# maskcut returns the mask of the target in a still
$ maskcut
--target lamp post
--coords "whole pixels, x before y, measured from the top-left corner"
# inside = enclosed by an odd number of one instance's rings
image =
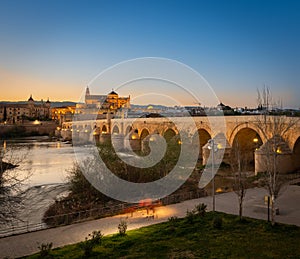
[[[214,141],[214,139],[210,139],[208,142],[208,149],[212,151],[212,190],[213,206],[213,212],[215,212],[215,188],[214,171],[214,153],[217,152],[218,148]]]

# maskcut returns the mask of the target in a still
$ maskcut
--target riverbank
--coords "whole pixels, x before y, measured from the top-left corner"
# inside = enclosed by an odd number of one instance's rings
[[[49,207],[51,205],[56,201],[67,196],[69,193],[69,185],[65,183],[60,183],[58,184],[51,184],[36,186],[31,187],[24,192],[22,196],[24,203],[24,208],[19,214],[19,218],[25,220],[29,224],[33,224],[42,222],[43,217],[46,211]]]
[[[46,228],[47,227],[43,220],[44,215],[47,209],[54,203],[58,200],[66,197],[69,193],[69,185],[60,183],[61,184],[49,184],[45,185],[35,186],[29,188],[21,194],[21,197],[23,202],[21,207],[16,216],[16,220],[15,220],[9,224],[0,225],[0,237],[12,235]]]

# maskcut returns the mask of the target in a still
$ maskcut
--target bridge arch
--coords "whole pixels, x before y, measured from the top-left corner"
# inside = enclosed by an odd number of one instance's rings
[[[105,134],[108,133],[108,129],[107,129],[106,125],[103,125],[101,129],[101,134]]]
[[[143,140],[150,134],[148,129],[147,128],[143,128],[141,131],[140,135],[140,139]]]
[[[143,128],[141,131],[140,136],[140,140],[141,150],[147,154],[150,152],[149,144],[149,140],[148,136],[150,135],[149,130],[147,128]]]
[[[295,142],[293,148],[293,162],[295,170],[298,171],[300,170],[300,135]]]
[[[245,129],[250,129],[254,131],[255,131],[262,141],[262,143],[266,143],[267,139],[266,134],[259,129],[255,124],[249,122],[246,122],[242,123],[233,128],[234,129],[229,131],[228,141],[231,146],[233,145],[233,142],[236,136],[240,130]]]
[[[118,126],[119,125],[114,125],[113,129],[112,130],[112,134],[120,134],[120,130]]]
[[[205,129],[203,128],[199,128],[193,135],[192,140],[193,146],[196,142],[197,144],[197,139],[198,137],[199,153],[199,160],[202,161],[203,161],[203,147],[207,144],[208,140],[212,138],[211,134]]]
[[[171,128],[168,128],[164,131],[163,136],[167,141],[169,141],[174,138],[177,134],[175,130]]]
[[[261,137],[256,130],[250,127],[245,127],[239,129],[234,136],[231,146],[231,158],[235,160],[237,159],[237,155],[238,153],[242,164],[243,170],[254,170],[255,168],[255,151],[258,150],[263,143],[263,141]],[[237,161],[232,161],[233,163],[237,163]]]

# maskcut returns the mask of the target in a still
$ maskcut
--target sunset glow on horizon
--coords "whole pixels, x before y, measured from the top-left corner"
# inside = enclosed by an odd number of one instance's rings
[[[280,99],[285,107],[299,108],[300,90],[299,82],[300,38],[299,30],[300,18],[298,14],[300,5],[297,1],[213,1],[162,1],[91,1],[87,4],[82,1],[39,1],[33,0],[21,1],[1,1],[0,8],[0,54],[1,58],[0,67],[1,101],[26,101],[32,93],[34,100],[48,99],[55,101],[72,101],[77,102],[88,83],[100,72],[120,62],[141,57],[160,57],[176,60],[189,66],[203,76],[212,87],[220,101],[233,107],[256,107],[256,91],[266,85],[270,87],[275,100]],[[91,89],[94,94],[106,94],[109,89],[106,85],[100,85]],[[120,92],[121,95],[136,97],[134,92]]]

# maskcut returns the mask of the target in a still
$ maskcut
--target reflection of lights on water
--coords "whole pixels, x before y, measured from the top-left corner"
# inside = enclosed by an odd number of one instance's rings
[[[6,149],[7,145],[6,140],[4,140],[3,144],[3,148]]]
[[[61,148],[61,143],[59,142],[57,142],[56,148],[59,149]]]

